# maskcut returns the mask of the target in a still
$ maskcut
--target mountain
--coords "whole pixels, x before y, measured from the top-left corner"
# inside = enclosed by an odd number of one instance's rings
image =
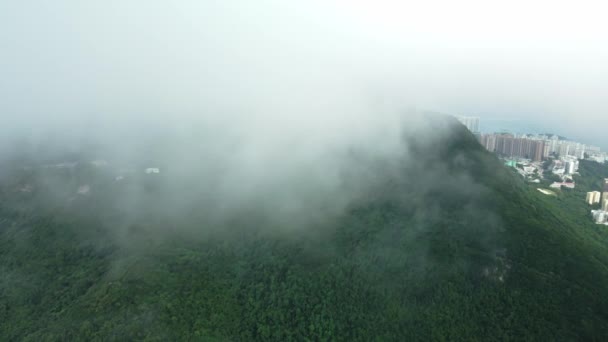
[[[129,176],[118,181],[110,171],[84,163],[30,167],[5,164],[0,177],[0,339],[25,341],[84,340],[319,341],[550,340],[604,340],[608,333],[608,236],[604,227],[592,224],[582,194],[608,176],[608,167],[583,160],[576,190],[561,190],[556,197],[543,195],[480,146],[474,137],[453,118],[435,116],[427,117],[421,135],[404,135],[399,158],[380,158],[372,154],[353,152],[347,156],[356,166],[343,176],[349,200],[341,210],[321,216],[325,203],[297,216],[287,215],[279,220],[270,219],[253,208],[245,207],[221,219],[211,219],[206,202],[197,201],[196,193],[165,197],[175,186],[166,174]],[[176,198],[186,197],[188,205],[174,205]]]

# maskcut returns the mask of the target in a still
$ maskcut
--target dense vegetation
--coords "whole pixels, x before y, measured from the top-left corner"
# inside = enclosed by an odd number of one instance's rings
[[[559,191],[558,196],[544,196],[482,148],[466,130],[450,121],[431,124],[450,127],[448,134],[422,141],[404,139],[409,157],[399,161],[361,160],[378,176],[364,196],[355,198],[343,214],[305,228],[286,229],[252,213],[220,222],[205,221],[204,213],[176,214],[150,209],[162,207],[163,180],[159,177],[119,183],[96,167],[80,166],[70,169],[12,169],[4,172],[0,192],[0,339],[33,341],[56,340],[112,340],[297,341],[312,340],[377,341],[604,340],[608,333],[608,235],[605,227],[592,224],[583,192],[599,188],[602,177],[608,177],[607,166],[582,161],[576,189]],[[144,198],[125,212],[125,188],[136,189]],[[85,180],[93,189],[89,195],[75,195],[74,190]]]

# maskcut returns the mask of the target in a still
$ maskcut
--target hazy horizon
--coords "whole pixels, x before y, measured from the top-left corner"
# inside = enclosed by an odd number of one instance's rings
[[[601,5],[542,1],[531,4],[521,1],[493,5],[486,2],[404,4],[394,1],[316,1],[294,4],[273,0],[250,2],[183,1],[175,3],[156,1],[127,1],[82,2],[68,0],[51,2],[7,1],[0,4],[0,65],[4,138],[73,135],[112,141],[115,131],[146,133],[155,129],[178,129],[195,125],[228,126],[237,130],[251,130],[264,135],[311,136],[306,130],[348,134],[369,126],[392,124],[386,118],[413,108],[459,115],[527,120],[550,131],[608,149],[608,104],[602,99],[608,84],[608,46],[605,42]]]

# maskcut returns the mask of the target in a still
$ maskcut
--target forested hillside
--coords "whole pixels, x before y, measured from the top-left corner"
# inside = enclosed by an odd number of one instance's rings
[[[171,186],[170,173],[134,176],[119,181],[104,168],[82,163],[68,168],[23,167],[18,160],[2,165],[0,189],[0,340],[29,341],[81,340],[92,341],[123,340],[169,341],[451,341],[530,340],[545,341],[604,340],[608,334],[608,228],[591,223],[583,192],[599,185],[601,177],[608,177],[608,166],[583,161],[576,191],[565,190],[552,197],[541,194],[481,147],[469,132],[453,119],[432,117],[428,125],[428,139],[403,137],[404,158],[389,160],[353,153],[358,166],[372,177],[340,213],[319,217],[317,210],[293,219],[272,220],[246,208],[227,218],[209,220],[204,201],[198,203],[194,194],[187,195],[189,206],[175,208],[164,195]]]

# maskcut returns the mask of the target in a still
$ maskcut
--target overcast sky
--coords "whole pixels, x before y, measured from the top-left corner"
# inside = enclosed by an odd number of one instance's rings
[[[60,0],[52,1],[0,0],[0,111],[2,135],[25,135],[43,131],[69,132],[122,126],[131,127],[135,123],[188,123],[194,118],[215,121],[246,123],[266,130],[281,127],[322,127],[328,131],[370,123],[386,108],[412,108],[475,116],[485,119],[517,120],[608,149],[608,24],[605,5],[583,1],[421,1],[413,2],[381,0],[269,1],[206,1],[106,0],[102,1]]]

